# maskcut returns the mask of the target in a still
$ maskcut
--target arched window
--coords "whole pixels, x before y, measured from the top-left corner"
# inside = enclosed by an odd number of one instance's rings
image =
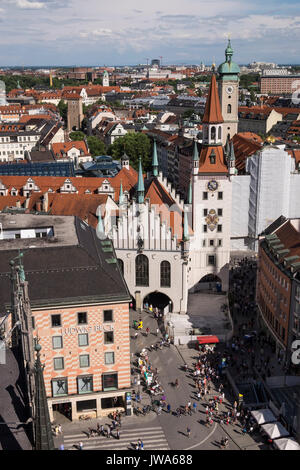
[[[231,104],[228,104],[227,107],[227,113],[230,114],[231,114],[232,108]]]
[[[122,259],[117,259],[117,261],[121,272],[124,276],[124,263]]]
[[[216,138],[216,129],[214,125],[212,128],[211,126],[211,140],[215,140]]]
[[[148,259],[145,255],[141,254],[136,257],[135,263],[136,271],[136,286],[148,286],[149,284],[149,263]]]
[[[169,262],[167,261],[162,261],[160,265],[160,286],[163,287],[171,287],[171,266]]]
[[[222,128],[223,127],[219,126],[218,131],[218,139],[221,140],[222,136]]]

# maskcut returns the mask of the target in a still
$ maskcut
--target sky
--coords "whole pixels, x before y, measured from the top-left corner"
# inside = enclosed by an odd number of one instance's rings
[[[53,65],[77,66],[82,65],[119,65],[147,63],[147,59],[162,58],[163,65],[193,63],[199,65],[201,61],[207,64],[223,62],[228,35],[230,35],[234,54],[233,60],[241,64],[257,61],[300,64],[300,0],[205,0],[26,0],[0,0],[0,66]]]

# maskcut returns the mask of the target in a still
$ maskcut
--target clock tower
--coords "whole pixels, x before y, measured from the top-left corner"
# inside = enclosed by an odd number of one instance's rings
[[[189,272],[188,283],[189,289],[198,289],[199,281],[207,276],[217,278],[222,285],[222,291],[228,290],[228,269],[230,254],[231,212],[232,188],[229,170],[225,157],[223,147],[223,138],[224,120],[222,115],[215,73],[213,75],[202,121],[203,131],[203,137],[202,148],[199,156],[194,152],[193,160],[194,166],[192,180],[193,191],[192,198],[192,221],[193,235],[190,239],[190,256],[191,268]]]
[[[230,40],[229,38],[225,54],[226,61],[220,65],[218,69],[219,77],[219,94],[221,105],[222,113],[224,120],[224,129],[222,143],[225,145],[227,138],[231,139],[238,131],[238,113],[239,91],[239,78],[240,68],[236,63],[232,61],[233,51]]]

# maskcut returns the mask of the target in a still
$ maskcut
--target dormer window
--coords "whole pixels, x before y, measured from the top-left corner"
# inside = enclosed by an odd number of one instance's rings
[[[214,150],[212,150],[212,151],[209,158],[210,158],[210,162],[211,164],[215,164],[216,162],[216,154]]]

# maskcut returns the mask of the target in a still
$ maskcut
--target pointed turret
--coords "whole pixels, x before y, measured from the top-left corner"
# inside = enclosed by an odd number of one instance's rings
[[[230,175],[232,175],[236,174],[235,161],[235,155],[233,142],[231,140],[229,156],[228,157],[228,161],[229,171]]]
[[[123,204],[124,200],[124,195],[123,191],[122,180],[121,182],[119,196],[119,205],[121,206]]]
[[[106,237],[103,224],[101,212],[101,206],[98,206],[96,214],[98,217],[98,223],[96,229],[97,238],[102,239],[106,238]]]
[[[193,174],[196,175],[198,174],[199,168],[199,154],[196,140],[194,140],[193,155]]]
[[[34,428],[34,432],[35,450],[55,450],[53,439],[52,430],[50,419],[45,387],[43,373],[43,367],[41,363],[40,356],[41,347],[36,340],[35,349],[37,356],[34,369],[35,379],[35,405]]]
[[[192,204],[192,182],[191,180],[189,184],[188,195],[188,204]]]
[[[225,54],[226,60],[228,63],[231,62],[234,50],[233,52],[233,50],[231,46],[231,42],[229,37],[228,39],[228,44],[226,50],[225,49]]]
[[[139,204],[143,204],[144,202],[144,189],[145,191],[144,185],[144,181],[142,168],[141,157],[139,157],[139,165],[138,178],[137,195],[137,199]]]
[[[221,110],[217,86],[216,79],[215,75],[213,73],[210,86],[209,93],[206,103],[205,110],[202,122],[208,124],[220,124],[224,122]]]
[[[154,177],[157,177],[158,175],[158,160],[157,155],[156,140],[154,139],[153,147],[152,164],[152,172]]]
[[[127,155],[125,151],[124,150],[124,154],[121,157],[121,167],[123,168],[127,168],[125,169],[129,170],[129,160],[130,160],[128,155]]]
[[[183,241],[188,241],[189,239],[189,235],[188,218],[188,209],[185,205],[184,210],[184,224],[183,237]]]

